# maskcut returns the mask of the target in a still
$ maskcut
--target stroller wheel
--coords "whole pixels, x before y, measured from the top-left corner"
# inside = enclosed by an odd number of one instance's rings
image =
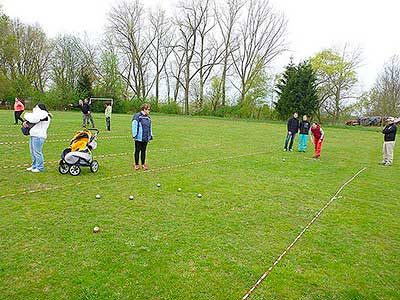
[[[90,165],[90,168],[91,172],[96,173],[98,171],[99,165],[97,160],[93,160]]]
[[[63,175],[68,173],[69,169],[69,165],[64,162],[60,161],[59,166],[58,168],[60,173],[63,174]]]
[[[69,173],[74,176],[76,176],[80,174],[81,170],[80,166],[76,164],[75,165],[71,165],[69,169]]]

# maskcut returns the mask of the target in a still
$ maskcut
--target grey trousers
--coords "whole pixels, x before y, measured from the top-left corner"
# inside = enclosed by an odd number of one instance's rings
[[[82,127],[87,127],[85,126],[89,123],[89,119],[92,125],[92,129],[93,128],[95,127],[93,118],[91,113],[87,114],[83,114],[83,120]]]
[[[382,153],[383,151],[383,163],[392,164],[393,162],[393,155],[395,143],[395,141],[390,141],[392,142],[384,142],[383,144],[383,148]]]

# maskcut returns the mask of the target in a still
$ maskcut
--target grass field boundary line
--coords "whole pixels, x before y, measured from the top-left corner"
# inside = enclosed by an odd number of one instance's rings
[[[259,287],[273,269],[299,240],[309,228],[319,217],[324,211],[324,210],[330,206],[332,202],[339,198],[338,196],[346,186],[352,182],[356,177],[366,170],[366,167],[363,167],[341,186],[334,195],[316,214],[296,237],[279,256],[269,268],[262,275],[246,294],[242,298],[242,300],[245,300],[250,297],[250,296],[257,287]]]
[[[101,137],[97,139],[99,140],[108,139],[116,139],[125,138],[127,139],[132,137],[130,136],[109,136],[105,137]],[[23,144],[27,144],[30,142],[28,141],[20,141],[16,142],[15,141],[11,142],[0,142],[0,145],[6,145]],[[56,139],[54,140],[46,140],[47,143],[56,142],[69,142],[72,140],[70,139]]]
[[[67,137],[70,136],[72,140],[73,134],[69,133],[48,133],[47,135],[48,137],[59,136],[63,136]],[[18,133],[19,134],[0,134],[0,138],[18,138],[22,136]],[[104,135],[102,132],[101,137],[106,136],[111,136],[109,135]],[[126,135],[127,137],[131,137],[131,135]]]
[[[127,155],[134,154],[133,150],[132,152],[113,153],[109,154],[98,155],[94,156],[94,160],[95,159],[110,157],[124,156]],[[32,165],[29,163],[24,163],[26,164],[8,165],[0,165],[0,169],[23,168],[28,167]],[[157,152],[167,152],[172,150],[174,149],[168,148],[161,148],[159,149],[148,150],[146,151],[150,153]],[[180,148],[184,150],[193,149],[206,148],[208,147],[200,146],[195,146],[193,147],[186,147]],[[49,165],[55,164],[60,162],[60,159],[56,160],[47,161],[45,165],[51,164]],[[209,145],[213,147],[214,147],[222,145],[220,144],[217,144],[213,145]]]
[[[246,154],[239,155],[235,156],[230,156],[221,158],[196,161],[180,164],[161,167],[147,170],[145,173],[150,173],[164,170],[180,168],[188,166],[204,164],[205,163],[221,161],[228,160],[257,155],[269,153],[266,151],[260,151],[262,152],[257,152]],[[75,182],[70,184],[66,184],[59,186],[48,187],[40,189],[32,190],[24,190],[11,194],[1,195],[0,198],[1,199],[19,196],[46,191],[61,189],[68,187],[80,185],[87,183],[85,180],[80,182]],[[109,176],[93,180],[91,180],[91,183],[98,182],[106,181],[112,179],[125,178],[123,177],[134,176],[140,174],[136,171],[124,174]]]

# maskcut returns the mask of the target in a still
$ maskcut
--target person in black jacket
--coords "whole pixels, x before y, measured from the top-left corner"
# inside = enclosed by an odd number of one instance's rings
[[[310,129],[311,127],[310,123],[307,119],[307,115],[304,115],[302,121],[300,122],[299,129],[299,138],[298,151],[301,152],[306,152],[307,146],[307,142],[309,134]]]
[[[295,112],[292,118],[289,119],[287,125],[287,129],[288,131],[285,142],[284,151],[287,151],[288,149],[288,145],[290,139],[289,150],[289,151],[293,151],[293,148],[292,150],[294,140],[299,128],[299,123],[297,117],[298,119],[298,114],[299,113]]]
[[[86,128],[86,124],[89,124],[89,120],[91,122],[92,128],[95,128],[95,126],[93,118],[91,111],[91,101],[90,101],[86,98],[81,109],[83,114],[83,122],[82,126],[85,128]]]
[[[383,160],[380,164],[387,166],[391,166],[393,163],[393,154],[397,129],[396,125],[394,123],[394,119],[393,117],[389,117],[385,120],[387,124],[382,131],[384,135],[383,151]]]

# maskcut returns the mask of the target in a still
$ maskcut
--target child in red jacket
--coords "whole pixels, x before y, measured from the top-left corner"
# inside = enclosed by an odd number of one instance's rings
[[[315,149],[315,156],[312,158],[319,159],[322,146],[322,145],[324,138],[324,132],[320,125],[316,122],[315,121],[311,127],[311,133],[313,137],[313,139],[312,141],[314,145]]]

